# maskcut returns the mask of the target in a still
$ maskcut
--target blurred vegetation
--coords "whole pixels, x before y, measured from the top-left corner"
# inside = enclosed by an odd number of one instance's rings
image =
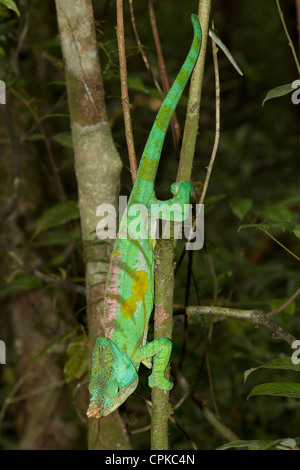
[[[20,16],[0,5],[0,77],[7,85],[7,105],[1,105],[0,201],[2,218],[0,285],[1,311],[0,338],[6,342],[6,365],[0,365],[0,448],[67,449],[86,448],[86,411],[90,348],[87,338],[85,300],[79,288],[84,286],[84,271],[77,204],[77,192],[63,68],[54,3],[19,0]],[[244,72],[244,78],[238,75],[222,54],[218,53],[221,82],[221,139],[205,203],[205,245],[202,250],[187,253],[179,265],[176,277],[175,305],[216,305],[269,312],[284,303],[300,286],[299,277],[299,106],[293,105],[289,94],[262,103],[270,89],[293,82],[299,77],[274,0],[238,0],[226,3],[214,0],[211,13],[217,33],[229,48]],[[300,415],[300,397],[248,396],[254,386],[265,383],[288,382],[299,384],[299,370],[261,368],[244,381],[244,372],[272,360],[291,356],[292,351],[288,343],[274,338],[269,330],[240,320],[228,319],[211,325],[205,318],[187,326],[178,314],[174,324],[173,375],[177,380],[170,397],[175,409],[170,425],[171,449],[205,449],[214,449],[228,442],[204,412],[206,407],[241,440],[268,441],[297,438]],[[114,1],[94,2],[97,35],[105,88],[107,109],[115,142],[123,160],[120,194],[129,195],[131,186],[121,103]],[[138,53],[126,2],[125,21],[129,83],[136,152],[140,156],[159,106],[158,95]],[[155,4],[159,30],[170,81],[174,79],[186,55],[192,34],[190,15],[198,6],[194,1],[162,0]],[[215,94],[212,55],[208,47],[198,140],[193,172],[193,182],[197,196],[203,183],[215,136]],[[146,370],[141,366],[141,382],[137,391],[121,408],[134,449],[148,449],[150,431],[135,432],[150,424],[145,398],[150,399]],[[178,165],[170,131],[167,136],[157,180],[157,196],[167,199]],[[151,65],[157,72],[157,63],[146,3],[137,0],[134,4],[138,29]],[[275,321],[297,339],[300,332],[298,297],[284,310],[274,317]],[[287,26],[297,51],[299,42],[295,1],[287,0],[282,5]],[[184,393],[178,377],[182,374],[192,387],[199,401],[189,396],[176,408]],[[239,230],[240,225],[261,224],[268,226],[268,232],[298,257],[294,257],[259,228],[250,227]],[[183,125],[186,95],[178,109],[179,120]],[[35,271],[54,278],[59,282],[50,284]],[[177,245],[177,261],[181,256],[184,243]]]

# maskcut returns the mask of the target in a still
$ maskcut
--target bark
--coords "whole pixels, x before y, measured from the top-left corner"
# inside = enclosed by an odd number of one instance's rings
[[[92,346],[96,337],[103,334],[102,317],[105,279],[103,273],[107,272],[107,265],[109,249],[107,244],[99,243],[95,231],[100,218],[96,216],[97,206],[103,203],[108,203],[116,205],[121,167],[121,161],[112,139],[106,113],[100,63],[98,55],[95,33],[92,5],[90,0],[56,0],[57,17],[61,43],[65,64],[65,70],[74,150],[75,166],[78,189],[82,236],[84,251],[86,275],[87,303],[87,311],[90,341]],[[125,449],[129,447],[128,437],[118,411],[100,421],[94,419],[89,422],[89,448],[96,449]]]

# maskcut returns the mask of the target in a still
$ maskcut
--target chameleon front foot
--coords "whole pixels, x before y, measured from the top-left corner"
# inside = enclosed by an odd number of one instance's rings
[[[148,383],[149,387],[153,388],[156,387],[160,389],[165,390],[167,391],[172,389],[173,385],[174,384],[165,378],[160,376],[153,376],[153,374],[152,373],[148,379]]]

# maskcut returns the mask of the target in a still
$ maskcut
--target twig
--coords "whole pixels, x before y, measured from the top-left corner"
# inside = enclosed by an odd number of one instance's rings
[[[140,39],[137,28],[135,18],[133,6],[133,0],[129,0],[130,11],[131,21],[134,33],[138,47],[139,51],[141,54],[145,66],[149,72],[156,87],[162,98],[164,98],[164,94],[162,89],[158,82],[150,65]]]
[[[10,251],[6,254],[12,259],[26,272],[36,278],[47,284],[51,284],[70,291],[80,294],[84,296],[86,295],[86,291],[85,287],[78,285],[68,281],[64,281],[60,280],[48,275],[44,274],[28,265],[13,251]]]
[[[273,316],[279,313],[287,307],[292,301],[296,299],[296,298],[300,293],[300,287],[290,298],[279,307],[276,309],[275,309],[267,314],[266,317],[268,319],[272,318]]]
[[[4,119],[8,132],[11,145],[13,160],[13,177],[14,193],[11,201],[9,205],[2,212],[0,217],[1,223],[5,220],[16,210],[18,203],[20,195],[21,177],[21,164],[20,143],[19,139],[15,131],[13,120],[11,115],[10,104],[10,100],[3,108],[3,113]]]
[[[47,153],[54,177],[61,200],[65,200],[66,197],[63,185],[60,177],[59,170],[57,167],[52,149],[50,141],[45,131],[44,126],[42,121],[39,124],[42,135],[43,135],[44,141],[46,147]],[[30,101],[25,99],[22,95],[18,93],[15,89],[11,88],[11,93],[19,99],[27,108],[37,123],[39,118],[35,110],[33,110],[30,104]]]
[[[288,40],[288,43],[292,51],[292,52],[299,75],[300,77],[300,66],[298,58],[292,41],[287,28],[284,18],[283,12],[282,12],[279,0],[276,0],[276,2],[279,14],[285,33]]]
[[[289,249],[273,236],[269,233],[267,229],[261,227],[257,227],[260,228],[258,229],[264,232],[267,235],[280,246],[292,256],[298,260],[299,262],[300,260],[300,258],[294,253],[289,250]]]
[[[225,307],[203,306],[191,306],[184,309],[188,316],[199,315],[207,315],[213,318],[213,321],[225,320],[223,319],[227,318],[234,318],[244,320],[249,322],[255,325],[259,325],[264,326],[274,333],[277,338],[285,341],[291,345],[296,339],[277,324],[267,318],[267,315],[261,311],[257,310],[244,310],[232,308]]]
[[[212,39],[212,47],[214,67],[215,79],[215,99],[216,103],[215,116],[216,121],[215,130],[215,138],[212,152],[207,170],[205,179],[200,199],[198,204],[203,204],[207,190],[210,179],[211,174],[217,152],[218,147],[220,138],[220,80],[219,73],[218,60],[217,55],[218,49],[214,41]]]
[[[34,277],[47,284],[51,284],[70,291],[80,294],[84,296],[86,295],[86,291],[85,287],[78,285],[68,281],[64,281],[45,274],[33,268],[25,263],[14,251],[9,248],[2,238],[0,241],[0,245],[4,252],[20,267],[26,272]]]
[[[136,155],[134,145],[133,134],[130,113],[130,106],[128,89],[127,84],[127,74],[126,55],[124,33],[123,4],[123,0],[117,0],[116,4],[117,12],[117,30],[116,28],[118,45],[120,70],[121,88],[122,104],[124,116],[125,132],[128,151],[130,167],[131,171],[131,175],[133,183],[135,182],[137,174],[137,166]]]
[[[229,428],[223,424],[221,422],[214,414],[209,408],[206,401],[200,398],[198,394],[194,392],[193,388],[188,382],[183,374],[179,370],[177,377],[178,382],[185,392],[189,394],[192,399],[202,412],[206,420],[216,429],[218,433],[228,441],[238,440],[238,436]]]
[[[148,0],[149,14],[150,21],[154,39],[157,55],[160,73],[161,80],[163,88],[165,94],[167,94],[170,88],[170,86],[165,64],[158,30],[157,26],[155,10],[153,4],[153,0]],[[175,150],[177,156],[179,153],[179,144],[181,140],[181,135],[179,123],[177,117],[176,112],[174,112],[171,121],[171,126],[173,139],[173,143]]]

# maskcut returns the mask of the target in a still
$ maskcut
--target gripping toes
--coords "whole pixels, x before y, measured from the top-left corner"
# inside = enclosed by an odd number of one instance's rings
[[[149,387],[153,388],[156,387],[163,390],[171,390],[174,384],[162,376],[155,375],[152,373],[148,379],[148,383]]]

